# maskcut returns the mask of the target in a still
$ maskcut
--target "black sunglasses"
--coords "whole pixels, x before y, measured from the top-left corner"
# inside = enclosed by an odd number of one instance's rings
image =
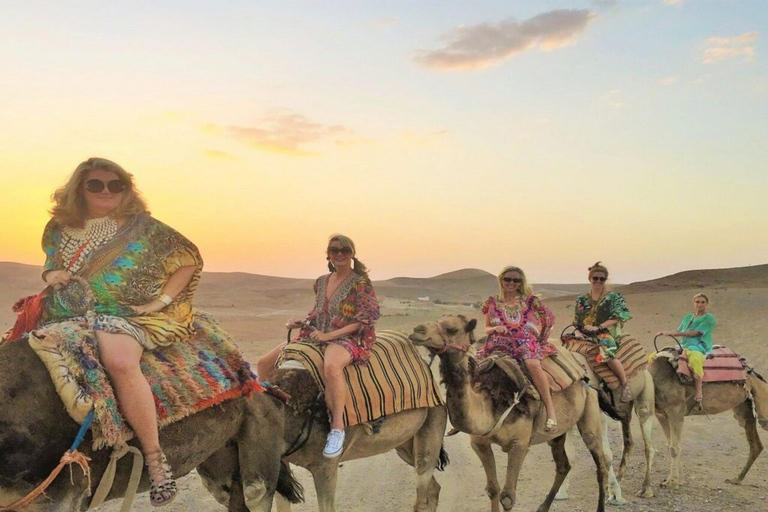
[[[334,247],[329,247],[328,249],[328,253],[334,255],[341,253],[341,254],[345,255],[349,255],[353,252],[351,248],[349,247],[340,247],[342,248]]]
[[[515,278],[503,277],[502,280],[507,283],[512,282],[516,283],[517,284],[522,283],[523,280],[520,278]]]
[[[103,191],[105,187],[107,188],[110,193],[121,193],[126,187],[124,183],[120,180],[112,180],[107,183],[97,179],[91,179],[85,182],[85,189],[90,192],[95,193],[99,193]]]
[[[594,276],[590,279],[594,282],[605,282],[607,279],[607,277],[595,276]]]

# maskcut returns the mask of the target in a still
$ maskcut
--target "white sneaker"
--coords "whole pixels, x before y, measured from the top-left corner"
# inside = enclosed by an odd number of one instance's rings
[[[335,458],[339,456],[343,450],[345,437],[345,430],[331,429],[327,437],[327,441],[322,454],[327,458]]]

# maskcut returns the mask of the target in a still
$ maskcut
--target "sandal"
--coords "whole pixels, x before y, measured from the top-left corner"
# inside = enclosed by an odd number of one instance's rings
[[[145,462],[150,479],[151,484],[150,489],[150,499],[151,505],[156,507],[163,506],[171,502],[176,497],[177,491],[177,484],[173,477],[170,466],[168,465],[166,457],[160,449],[146,454],[145,455]]]
[[[628,383],[621,387],[620,403],[626,403],[632,401],[632,395],[629,383]]]
[[[558,428],[557,422],[555,420],[548,418],[546,421],[545,428],[545,432],[548,433],[553,433],[557,432]]]

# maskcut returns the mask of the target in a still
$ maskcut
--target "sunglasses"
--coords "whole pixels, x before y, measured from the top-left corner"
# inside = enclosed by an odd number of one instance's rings
[[[513,278],[506,277],[502,278],[502,281],[508,283],[512,282],[517,284],[522,283],[522,279],[520,278]]]
[[[110,193],[121,193],[126,187],[124,183],[120,180],[112,180],[107,183],[97,179],[91,179],[85,182],[85,189],[92,193],[99,193],[103,191],[105,187],[107,188]]]
[[[594,282],[605,282],[607,279],[607,277],[594,276],[590,279]]]
[[[340,253],[343,255],[351,255],[353,251],[350,247],[340,247],[342,248],[334,247],[329,247],[327,251],[328,253],[332,255],[336,255]]]

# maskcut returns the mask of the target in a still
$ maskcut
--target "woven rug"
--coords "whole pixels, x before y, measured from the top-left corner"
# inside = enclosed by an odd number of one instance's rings
[[[349,391],[348,398],[344,408],[344,425],[350,426],[375,420],[383,416],[394,414],[408,409],[439,406],[444,404],[429,367],[405,334],[400,332],[383,330],[376,333],[376,341],[371,350],[368,365],[348,365],[343,371]],[[323,373],[323,346],[307,343],[290,343],[285,348],[280,362],[291,360],[299,361],[312,375],[320,388],[324,390]]]
[[[160,428],[225,400],[263,390],[234,341],[210,315],[197,311],[194,324],[196,334],[190,341],[143,352],[141,368],[154,394]],[[70,416],[80,424],[93,407],[95,412],[92,428],[95,449],[120,443],[134,436],[119,411],[112,387],[98,359],[95,337],[86,325],[68,322],[56,330],[45,329],[45,338],[30,334],[29,343],[46,366]]]
[[[704,375],[703,382],[707,383],[712,382],[745,382],[747,365],[746,360],[730,349],[719,345],[715,345],[711,354],[704,360]],[[678,363],[677,374],[686,382],[692,382],[692,377],[686,354],[684,352],[678,356]]]
[[[564,347],[571,351],[581,354],[586,358],[589,365],[600,381],[605,383],[609,388],[614,389],[619,387],[620,381],[605,363],[597,363],[596,359],[599,353],[598,345],[591,341],[569,338],[562,340]],[[619,347],[616,353],[616,359],[620,360],[624,368],[628,380],[632,379],[637,373],[642,371],[647,367],[648,358],[643,346],[633,338],[625,337],[619,341]]]
[[[542,358],[541,363],[542,369],[547,377],[552,392],[559,392],[566,389],[575,382],[579,381],[587,375],[585,371],[569,351],[558,346],[558,354]],[[512,381],[517,381],[515,368],[510,368],[511,364],[518,367],[532,384],[530,376],[523,363],[507,355],[491,355],[478,362],[478,373],[488,371],[492,366],[496,366],[507,374]]]

